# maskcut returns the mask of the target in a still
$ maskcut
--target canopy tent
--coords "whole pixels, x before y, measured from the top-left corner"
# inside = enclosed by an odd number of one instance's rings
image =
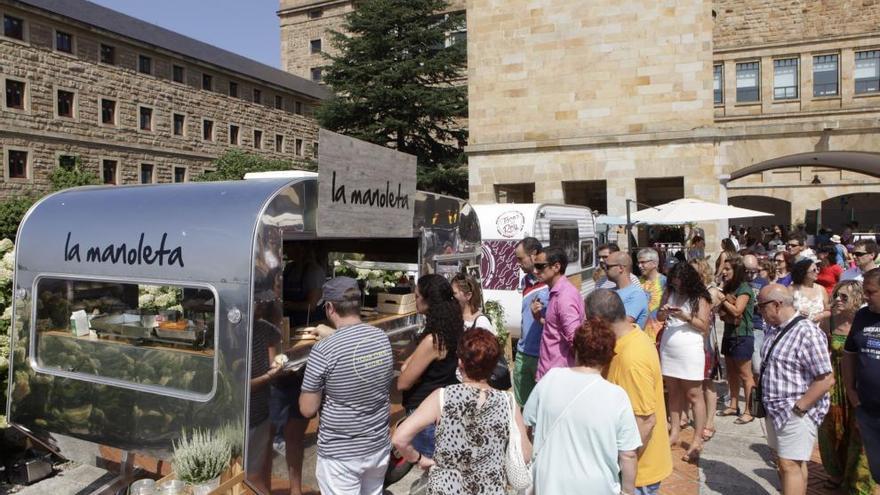
[[[772,216],[772,214],[728,205],[707,202],[690,198],[683,198],[668,203],[638,211],[630,215],[631,223],[645,223],[661,225],[676,225],[708,221],[765,216]]]

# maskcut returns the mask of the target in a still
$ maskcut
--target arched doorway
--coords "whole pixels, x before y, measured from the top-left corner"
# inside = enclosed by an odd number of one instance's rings
[[[730,226],[743,226],[747,228],[754,227],[769,227],[776,224],[787,226],[791,224],[791,205],[788,201],[772,197],[751,195],[738,196],[731,197],[727,200],[730,205],[764,212],[774,214],[771,216],[738,219],[730,220]]]
[[[822,226],[834,232],[841,232],[845,226],[853,221],[858,222],[860,231],[865,231],[877,228],[880,221],[880,193],[857,193],[842,195],[828,199],[822,202],[821,209],[821,222]]]

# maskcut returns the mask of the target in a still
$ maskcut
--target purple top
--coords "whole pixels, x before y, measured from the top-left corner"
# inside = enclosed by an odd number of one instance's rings
[[[796,324],[783,338],[773,351],[773,356],[767,356],[768,351],[778,334],[791,320],[778,327],[765,328],[765,336],[762,348],[762,358],[766,366],[762,380],[763,401],[768,417],[772,420],[777,431],[782,429],[792,414],[792,409],[796,401],[800,399],[812,383],[821,375],[832,373],[832,369],[826,335],[814,322],[804,319]],[[827,392],[806,414],[817,426],[821,423],[830,406],[829,396]]]
[[[574,365],[574,353],[572,349],[574,334],[584,321],[584,302],[579,291],[564,275],[550,290],[543,331],[540,345],[539,358],[536,376],[536,382],[550,369],[558,367],[570,367]]]

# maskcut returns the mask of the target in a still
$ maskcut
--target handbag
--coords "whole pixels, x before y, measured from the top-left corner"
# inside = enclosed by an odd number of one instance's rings
[[[766,418],[766,410],[763,401],[763,393],[762,388],[763,374],[776,346],[782,339],[788,331],[792,329],[799,321],[806,319],[802,316],[798,316],[791,321],[780,333],[774,340],[762,362],[758,381],[752,390],[748,400],[749,413],[754,417],[759,418]]]
[[[513,394],[507,393],[509,405],[508,409],[509,427],[509,439],[504,462],[504,469],[508,484],[516,491],[525,490],[531,487],[532,483],[532,463],[524,461],[520,432],[516,422],[515,409],[517,407]]]

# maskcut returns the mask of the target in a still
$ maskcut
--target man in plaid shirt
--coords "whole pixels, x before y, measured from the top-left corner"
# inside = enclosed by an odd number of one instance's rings
[[[765,337],[762,349],[763,373],[761,379],[768,443],[778,454],[778,470],[785,495],[805,495],[808,476],[807,468],[816,440],[818,428],[829,408],[829,391],[834,382],[826,335],[816,324],[804,318],[794,321],[800,315],[793,305],[793,296],[786,287],[778,284],[770,284],[762,289],[758,295],[757,306],[766,323]],[[773,348],[772,355],[768,355],[772,344],[781,336],[782,340]],[[783,334],[783,330],[791,324],[791,328]]]

